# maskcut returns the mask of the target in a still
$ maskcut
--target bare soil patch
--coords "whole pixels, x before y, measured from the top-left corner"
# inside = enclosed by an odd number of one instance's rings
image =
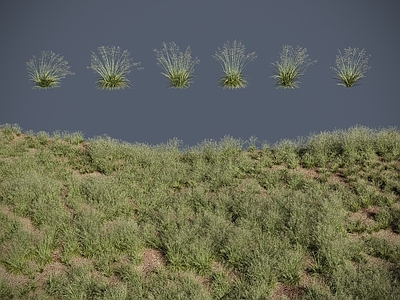
[[[275,300],[282,299],[288,299],[286,298],[293,299],[301,299],[305,294],[305,288],[300,286],[290,286],[285,284],[279,283],[276,290],[274,292],[271,297],[273,299],[277,299]]]
[[[145,249],[143,253],[142,258],[143,263],[138,267],[141,272],[146,276],[148,275],[158,268],[163,267],[164,267],[166,263],[166,259],[161,251],[153,249],[149,248]]]

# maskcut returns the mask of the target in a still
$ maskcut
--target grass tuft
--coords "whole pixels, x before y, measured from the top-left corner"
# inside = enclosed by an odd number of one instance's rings
[[[220,80],[220,85],[224,88],[232,89],[236,89],[243,88],[247,86],[247,82],[243,73],[243,70],[246,65],[257,57],[254,52],[246,54],[246,50],[244,45],[239,41],[234,40],[232,44],[228,41],[224,44],[223,49],[219,48],[213,56],[216,60],[218,60],[222,67],[224,75]]]
[[[59,87],[62,79],[69,75],[75,74],[70,71],[70,66],[68,66],[68,62],[61,56],[51,51],[42,51],[40,57],[34,57],[26,63],[30,79],[35,83],[33,88],[42,89],[47,89]]]
[[[140,62],[134,64],[129,56],[130,54],[127,50],[121,51],[120,47],[112,46],[102,46],[98,48],[100,56],[99,58],[93,51],[92,55],[91,64],[88,68],[92,69],[96,73],[100,75],[100,78],[96,82],[99,89],[106,90],[116,90],[123,89],[130,86],[129,81],[126,77],[131,71],[132,67],[140,66]],[[140,70],[142,68],[136,68]]]
[[[339,81],[337,84],[349,88],[355,86],[359,80],[365,77],[365,73],[371,68],[368,65],[368,61],[371,55],[367,55],[364,49],[360,50],[357,48],[352,48],[350,47],[345,49],[343,54],[339,49],[339,54],[337,54],[336,59],[336,67],[330,67],[336,75],[335,79]]]
[[[299,79],[306,71],[307,67],[317,62],[316,60],[312,61],[308,58],[307,49],[298,46],[294,48],[290,45],[284,45],[282,50],[280,54],[280,61],[275,61],[277,62],[271,64],[275,67],[275,75],[271,76],[275,81],[276,86],[279,88],[291,89],[298,88],[300,83]]]
[[[168,78],[170,82],[172,88],[181,88],[179,89],[187,88],[190,86],[193,76],[194,70],[194,66],[199,63],[199,58],[192,59],[190,46],[188,46],[185,52],[181,52],[179,46],[173,42],[168,43],[170,44],[163,43],[163,47],[161,50],[155,49],[157,64],[165,71],[162,74]]]

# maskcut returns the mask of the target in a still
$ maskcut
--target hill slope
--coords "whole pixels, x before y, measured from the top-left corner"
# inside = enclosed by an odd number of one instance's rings
[[[156,146],[123,143],[106,137],[85,141],[80,133],[23,133],[18,126],[2,125],[0,132],[0,299],[400,299],[400,133],[394,129],[375,130],[362,127],[311,136],[303,141],[283,141],[273,147],[265,144],[259,149],[251,144],[227,137],[219,142],[206,141],[196,147],[182,149],[178,140]]]

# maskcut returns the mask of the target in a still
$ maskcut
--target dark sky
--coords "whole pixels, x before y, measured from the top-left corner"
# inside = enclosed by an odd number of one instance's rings
[[[206,139],[218,140],[227,135],[245,140],[252,136],[272,144],[280,140],[359,125],[376,128],[393,126],[400,127],[400,17],[400,2],[395,0],[373,1],[358,0],[312,1],[222,0],[180,1],[130,0],[55,0],[19,1],[5,0],[0,3],[0,95],[0,123],[17,123],[25,130],[42,131],[81,131],[88,138],[105,134],[128,142],[163,143],[175,137],[181,140],[187,145],[195,145]],[[92,51],[103,46],[118,46],[129,51],[134,62],[141,62],[143,70],[130,72],[131,88],[118,91],[99,91],[95,85],[96,76],[89,68]],[[200,64],[196,65],[194,83],[186,90],[170,89],[156,62],[154,48],[160,49],[163,42],[173,42],[184,50],[190,44],[193,56],[200,58]],[[224,90],[217,85],[222,70],[219,64],[212,56],[226,41],[240,40],[249,52],[255,51],[258,57],[243,70],[249,81],[248,88],[238,90]],[[306,47],[310,58],[319,62],[309,67],[302,78],[300,88],[292,90],[275,89],[273,80],[269,78],[273,73],[271,63],[277,60],[283,45]],[[41,50],[50,50],[65,57],[75,75],[66,77],[59,88],[48,90],[33,90],[25,64],[34,55],[39,57]],[[337,51],[349,47],[364,49],[371,57],[368,63],[371,67],[361,85],[349,89],[336,85],[330,67],[334,66]]]

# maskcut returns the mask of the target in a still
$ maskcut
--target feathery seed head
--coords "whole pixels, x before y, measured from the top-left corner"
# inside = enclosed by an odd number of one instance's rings
[[[54,88],[60,86],[61,79],[65,78],[68,75],[75,75],[70,70],[70,66],[68,66],[68,62],[64,60],[62,56],[51,51],[41,51],[41,57],[34,57],[26,63],[30,79],[30,80],[34,81],[35,85],[33,88],[44,89]]]
[[[339,49],[338,52],[339,52],[336,56],[336,67],[330,67],[336,75],[335,79],[339,81],[337,85],[348,87],[348,88],[357,85],[356,82],[365,77],[365,73],[371,68],[368,66],[368,62],[370,55],[367,56],[364,49],[360,50],[357,48],[349,48],[344,48],[344,54]]]
[[[242,72],[244,68],[248,63],[256,58],[255,52],[250,53],[246,54],[246,50],[244,45],[239,41],[234,40],[232,44],[228,41],[224,44],[222,49],[218,47],[218,49],[213,57],[218,60],[222,67],[223,71],[225,75],[220,79],[220,83],[223,88],[235,89],[242,88],[246,87],[247,83]]]
[[[298,46],[294,49],[291,45],[284,45],[280,54],[280,61],[275,61],[277,62],[271,64],[275,67],[275,74],[269,78],[275,79],[275,83],[278,88],[297,88],[299,83],[299,79],[306,71],[307,67],[317,62],[316,60],[312,61],[308,58],[307,49]]]
[[[162,50],[154,49],[154,51],[156,54],[157,65],[161,67],[165,71],[161,73],[169,79],[172,88],[186,88],[190,86],[194,71],[194,66],[200,62],[200,61],[197,57],[192,60],[190,46],[188,46],[185,52],[181,52],[178,45],[173,42],[168,43],[167,45],[164,41]]]
[[[99,89],[112,90],[122,89],[129,86],[129,80],[125,77],[131,72],[131,68],[134,67],[139,66],[141,62],[132,62],[132,60],[129,56],[130,54],[127,50],[121,51],[120,47],[112,46],[102,46],[97,49],[101,57],[98,57],[93,51],[92,53],[91,66],[87,67],[93,69],[94,72],[100,75],[100,77],[96,82]],[[139,70],[143,69],[138,67],[137,69]]]

